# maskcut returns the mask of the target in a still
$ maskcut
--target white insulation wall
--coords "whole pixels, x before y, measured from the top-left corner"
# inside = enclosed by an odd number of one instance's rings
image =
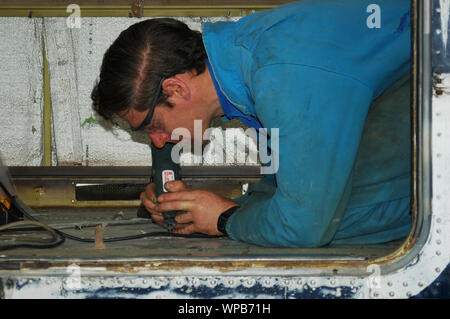
[[[0,18],[0,128],[0,156],[7,165],[41,165],[43,157],[42,134],[43,85],[42,80],[43,75],[42,56],[42,42],[41,38],[42,28],[42,20],[23,18]]]
[[[43,83],[42,41],[44,39],[49,67],[52,110],[53,165],[126,166],[150,165],[151,155],[148,138],[139,133],[132,133],[105,123],[92,109],[90,95],[98,75],[104,52],[123,30],[142,19],[118,18],[87,18],[81,18],[81,28],[69,28],[66,18],[0,18],[0,56],[2,63],[0,74],[0,117],[2,121],[2,130],[0,134],[0,155],[4,163],[11,166],[25,165],[34,166],[42,165]],[[227,135],[218,128],[202,158],[195,157],[191,154],[183,154],[181,158],[182,165],[224,165],[222,149],[237,148],[239,152],[245,152],[244,158],[253,159],[243,164],[241,155],[231,165],[256,164],[253,160],[255,156],[248,156],[249,150],[252,154],[256,152],[256,144],[236,129],[237,138],[226,145],[221,137]],[[193,29],[201,31],[203,22],[234,19],[238,18],[191,18],[179,18]]]

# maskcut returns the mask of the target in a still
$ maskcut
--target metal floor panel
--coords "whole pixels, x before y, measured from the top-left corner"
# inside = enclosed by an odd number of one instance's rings
[[[352,246],[330,246],[312,249],[302,248],[266,248],[225,238],[195,238],[163,237],[159,236],[139,239],[105,243],[106,249],[96,249],[93,243],[84,243],[68,239],[60,246],[48,249],[19,248],[10,250],[0,251],[0,260],[91,260],[148,260],[163,259],[226,260],[230,259],[287,260],[319,260],[323,259],[354,260],[365,260],[389,255],[401,246],[402,241],[392,242],[380,245]],[[94,238],[95,225],[104,224],[104,238],[128,236],[151,232],[162,232],[164,229],[143,219],[136,219],[136,208],[49,208],[36,210],[35,216],[42,222],[60,229],[72,235],[85,238]],[[4,241],[20,233],[0,233],[0,240]],[[139,224],[131,225],[127,222]],[[122,225],[112,225],[118,223]]]

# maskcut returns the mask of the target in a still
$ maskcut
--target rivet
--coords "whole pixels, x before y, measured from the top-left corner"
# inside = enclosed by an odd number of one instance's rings
[[[418,286],[421,287],[425,286],[424,285],[424,284],[421,280],[419,283],[418,281]]]
[[[335,283],[335,280],[331,280],[330,283],[331,285],[335,285],[336,281]]]
[[[440,271],[441,271],[439,267],[436,267],[435,270],[438,274]]]
[[[408,287],[408,283],[407,282],[403,282],[403,285],[404,287]]]
[[[378,292],[374,292],[373,295],[376,299],[379,295],[379,293]]]
[[[442,135],[441,132],[438,132],[437,135],[439,137]]]
[[[406,293],[407,297],[412,297],[412,293],[409,291]]]
[[[441,233],[441,229],[436,229],[436,233],[439,234]]]
[[[441,252],[440,251],[436,251],[436,255],[439,256],[441,255]]]
[[[392,290],[389,294],[390,297],[394,297],[394,295],[395,295],[393,291]]]
[[[297,281],[297,285],[302,285],[302,283],[303,283],[301,279],[300,279],[298,280]]]
[[[391,287],[392,287],[393,283],[392,282],[388,282],[388,286]]]
[[[310,283],[311,286],[313,286],[317,283],[313,280],[311,280]]]
[[[441,223],[442,219],[441,221],[441,218],[437,218],[436,222],[437,220],[437,223]]]
[[[436,244],[439,245],[441,244],[441,240],[437,239],[439,240],[436,240]]]

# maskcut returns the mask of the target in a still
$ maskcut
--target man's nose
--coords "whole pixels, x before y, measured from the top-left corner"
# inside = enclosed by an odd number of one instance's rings
[[[170,141],[170,136],[167,135],[169,134],[163,133],[153,133],[148,135],[154,145],[158,148],[162,148],[165,144],[166,142]]]

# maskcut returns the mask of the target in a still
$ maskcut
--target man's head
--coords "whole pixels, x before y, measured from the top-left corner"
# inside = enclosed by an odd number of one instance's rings
[[[177,109],[177,114],[181,112],[192,113],[191,106],[204,102],[197,95],[209,96],[200,92],[205,80],[206,60],[206,53],[200,32],[191,30],[186,24],[174,19],[150,19],[133,25],[121,33],[104,55],[100,73],[100,78],[93,90],[91,96],[94,110],[108,120],[116,113],[129,122],[132,127],[140,126],[148,114],[153,102],[157,106],[149,124],[146,128],[151,128],[147,132],[152,139],[151,133],[159,129],[168,131],[168,117],[174,118],[175,114],[173,109]],[[180,121],[172,123],[180,126]]]

